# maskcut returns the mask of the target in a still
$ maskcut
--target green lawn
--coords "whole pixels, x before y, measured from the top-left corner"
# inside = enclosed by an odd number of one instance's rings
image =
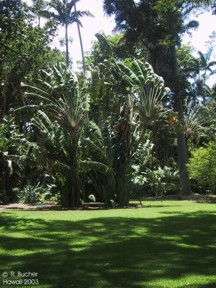
[[[147,207],[142,208],[88,211],[4,211],[0,213],[0,287],[18,287],[65,288],[69,287],[82,288],[144,288],[194,287],[199,288],[216,287],[216,213],[215,204],[188,202],[190,201],[154,201],[150,202],[143,202]],[[28,271],[38,273],[38,277],[27,277],[27,279],[39,279],[40,285],[2,285],[5,279],[16,280],[10,275],[12,270],[16,275],[19,271],[23,273]],[[3,272],[7,272],[9,276],[3,278]]]

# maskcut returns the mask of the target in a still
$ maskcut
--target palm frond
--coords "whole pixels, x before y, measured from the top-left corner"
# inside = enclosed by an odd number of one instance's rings
[[[155,74],[152,67],[149,63],[144,63],[140,60],[133,60],[133,64],[131,68],[128,67],[122,63],[116,63],[119,72],[123,80],[132,88],[137,104],[140,116],[143,122],[148,122],[154,119],[158,114],[159,109],[160,105],[159,104],[165,96],[169,93],[169,89],[165,87],[163,78]]]
[[[89,96],[86,89],[82,90],[79,83],[77,76],[69,71],[66,71],[64,65],[55,65],[46,72],[45,73],[47,79],[45,81],[41,81],[41,85],[45,86],[46,91],[40,88],[29,86],[28,87],[31,91],[26,94],[30,96],[36,97],[44,102],[48,104],[47,109],[49,109],[52,114],[51,118],[56,119],[63,128],[67,130],[71,133],[77,131],[82,124],[85,119],[88,112],[89,106]]]
[[[106,174],[110,172],[111,170],[112,172],[112,168],[111,168],[107,165],[103,163],[95,161],[89,160],[84,160],[80,162],[84,165],[85,165],[85,169],[89,169],[94,171],[97,172],[104,174]]]
[[[184,120],[185,126],[185,132],[188,137],[190,134],[205,130],[210,124],[212,120],[209,112],[208,112],[206,107],[204,106],[199,105],[195,106],[191,104],[188,107],[187,111],[185,114]]]

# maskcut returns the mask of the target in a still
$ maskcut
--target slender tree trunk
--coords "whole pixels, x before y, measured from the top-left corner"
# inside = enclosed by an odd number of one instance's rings
[[[69,52],[68,41],[69,43],[68,38],[68,26],[66,23],[65,30],[65,34],[66,48],[66,62],[67,68],[69,65]]]
[[[38,26],[40,29],[41,25],[41,18],[42,17],[38,16]]]
[[[69,198],[69,207],[72,208],[77,208],[81,206],[80,195],[80,191],[78,175],[77,162],[77,156],[78,144],[78,140],[77,135],[75,135],[72,131],[71,136],[73,140],[72,141],[72,145],[71,150],[72,150],[71,169],[71,184]]]
[[[203,93],[202,97],[203,99],[203,105],[207,104],[206,103],[206,75],[207,71],[205,70],[203,77]]]
[[[76,16],[76,20],[78,33],[79,37],[80,45],[81,50],[82,58],[83,71],[84,73],[86,72],[85,61],[84,52],[82,38],[80,29],[80,25],[78,20],[77,15],[76,2],[74,2],[74,9]]]
[[[7,96],[6,93],[6,85],[8,84],[4,84],[4,86],[1,97],[0,98],[1,98],[0,101],[0,123],[2,123],[4,118],[6,107]]]

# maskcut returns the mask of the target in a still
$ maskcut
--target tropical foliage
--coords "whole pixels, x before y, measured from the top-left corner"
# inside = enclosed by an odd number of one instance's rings
[[[34,203],[51,200],[71,208],[81,207],[83,203],[90,201],[102,202],[108,207],[127,206],[131,198],[178,193],[191,195],[190,180],[194,192],[204,193],[208,190],[215,194],[214,169],[208,169],[214,165],[215,133],[216,124],[215,113],[215,87],[207,86],[208,77],[215,73],[215,62],[212,58],[214,49],[210,46],[207,55],[199,51],[198,57],[193,55],[190,47],[180,45],[182,33],[196,26],[196,22],[187,22],[185,16],[191,11],[200,6],[202,1],[169,1],[163,6],[161,1],[116,1],[104,1],[104,9],[107,14],[116,16],[116,28],[122,33],[107,37],[103,34],[97,33],[97,39],[85,60],[83,54],[83,72],[74,72],[70,63],[70,57],[68,41],[69,25],[77,22],[79,31],[82,16],[90,16],[89,11],[80,11],[76,9],[77,0],[69,1],[36,1],[30,6],[21,1],[2,1],[0,24],[0,68],[0,203],[7,203],[19,201],[25,203]],[[58,31],[58,25],[62,25],[65,29],[66,54],[52,48],[52,43]],[[46,23],[42,25],[41,17],[46,17]],[[205,178],[199,176],[205,174]]]
[[[196,190],[202,193],[204,192],[209,193],[215,193],[216,191],[215,186],[216,188],[216,151],[215,142],[209,142],[208,144],[193,151],[192,156],[189,162],[188,167],[190,175],[190,177]]]

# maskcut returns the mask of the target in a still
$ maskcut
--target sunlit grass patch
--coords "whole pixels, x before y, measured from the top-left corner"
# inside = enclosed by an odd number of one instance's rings
[[[144,201],[144,208],[84,211],[5,211],[0,214],[0,258],[1,284],[3,278],[1,274],[5,271],[28,271],[37,272],[40,284],[36,287],[45,288],[66,287],[89,288],[113,288],[124,287],[128,288],[149,287],[159,288],[164,287],[182,287],[198,288],[215,287],[216,279],[215,267],[216,243],[215,245],[216,217],[215,204],[199,203],[188,201]]]

